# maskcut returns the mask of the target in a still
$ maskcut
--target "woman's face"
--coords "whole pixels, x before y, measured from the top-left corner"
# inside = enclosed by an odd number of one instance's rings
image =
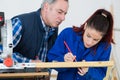
[[[102,37],[102,32],[100,32],[98,31],[93,28],[87,27],[86,25],[85,30],[83,37],[84,45],[86,48],[89,48],[95,45],[101,40],[103,36]]]

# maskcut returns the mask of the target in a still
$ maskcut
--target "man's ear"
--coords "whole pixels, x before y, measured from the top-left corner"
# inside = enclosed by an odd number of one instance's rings
[[[87,27],[87,23],[85,23],[84,27],[84,31]]]
[[[49,6],[50,5],[46,2],[44,5],[45,10],[47,10]]]

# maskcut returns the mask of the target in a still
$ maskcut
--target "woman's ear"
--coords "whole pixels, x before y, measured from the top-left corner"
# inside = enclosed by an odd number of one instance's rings
[[[84,27],[84,31],[87,27],[87,23],[85,23]]]

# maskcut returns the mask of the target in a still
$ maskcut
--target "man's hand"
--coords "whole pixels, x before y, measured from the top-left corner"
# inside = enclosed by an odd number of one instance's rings
[[[32,63],[36,63],[43,62],[41,60],[31,60]]]

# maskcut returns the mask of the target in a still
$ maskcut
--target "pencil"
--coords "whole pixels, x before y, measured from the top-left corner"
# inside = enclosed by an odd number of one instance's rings
[[[64,43],[69,52],[71,52],[72,54],[72,52],[67,43],[66,42],[65,40]]]
[[[65,40],[64,43],[69,52],[72,53],[72,52],[67,43],[66,42]],[[76,58],[74,61],[77,62]]]

